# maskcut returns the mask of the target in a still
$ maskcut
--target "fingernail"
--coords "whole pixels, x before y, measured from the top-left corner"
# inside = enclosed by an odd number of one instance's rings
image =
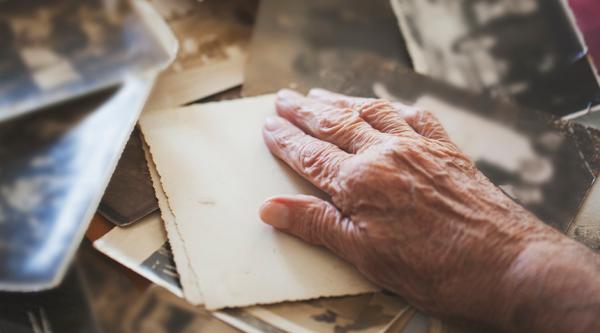
[[[281,229],[287,229],[289,226],[289,210],[287,206],[283,204],[272,201],[266,201],[260,209],[260,216],[262,220],[266,223],[271,225],[276,228]]]
[[[274,131],[282,127],[283,126],[283,122],[281,118],[273,116],[272,117],[268,117],[265,121],[265,128],[269,131]]]

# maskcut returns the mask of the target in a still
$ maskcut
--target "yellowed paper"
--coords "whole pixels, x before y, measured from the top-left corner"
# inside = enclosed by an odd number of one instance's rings
[[[206,307],[212,309],[310,299],[325,296],[338,296],[364,293],[378,289],[367,281],[351,266],[324,249],[309,245],[291,236],[278,232],[260,221],[257,211],[264,200],[273,195],[298,193],[317,194],[317,190],[270,154],[262,139],[261,130],[265,117],[274,114],[274,95],[206,104],[171,110],[148,112],[139,120],[154,160],[194,272],[196,272]]]
[[[203,299],[197,277],[190,265],[190,260],[186,250],[179,230],[176,224],[174,216],[168,203],[167,198],[162,187],[156,168],[146,145],[144,145],[144,149],[149,170],[159,207],[162,220],[167,233],[174,260],[176,264],[180,282],[183,290],[183,295],[186,300],[195,305],[199,305],[203,303]],[[161,235],[166,238],[164,230]]]

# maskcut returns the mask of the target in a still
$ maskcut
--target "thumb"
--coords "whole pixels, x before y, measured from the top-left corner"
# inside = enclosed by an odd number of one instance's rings
[[[358,239],[361,233],[351,220],[343,216],[335,206],[328,202],[313,196],[299,195],[274,197],[267,200],[260,209],[260,216],[263,221],[280,230],[298,237],[311,244],[324,246],[345,260],[352,262],[356,256]]]

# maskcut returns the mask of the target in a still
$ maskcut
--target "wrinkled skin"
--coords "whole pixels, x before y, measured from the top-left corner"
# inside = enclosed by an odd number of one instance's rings
[[[585,306],[578,309],[576,319],[543,308],[551,303],[540,304],[540,297],[561,307],[566,297],[574,297],[581,286],[598,273],[598,266],[572,267],[572,260],[556,261],[556,265],[545,265],[548,259],[566,251],[576,258],[598,263],[595,255],[544,224],[509,198],[476,169],[475,164],[453,144],[441,125],[431,113],[382,100],[349,97],[317,89],[310,92],[308,97],[286,90],[279,92],[276,102],[278,116],[266,120],[263,137],[270,150],[302,176],[331,196],[331,202],[308,196],[282,196],[268,199],[260,210],[262,219],[273,226],[313,244],[324,246],[354,265],[373,282],[402,296],[414,306],[424,311],[447,318],[469,321],[499,330],[530,332],[547,330],[548,323],[558,333],[562,324],[570,332],[579,325],[583,331],[598,326],[579,313],[599,313],[598,298],[586,299]],[[588,277],[585,281],[564,282],[571,274]]]

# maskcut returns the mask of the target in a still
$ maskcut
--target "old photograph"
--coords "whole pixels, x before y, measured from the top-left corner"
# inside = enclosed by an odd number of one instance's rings
[[[43,106],[121,83],[124,72],[156,71],[169,60],[168,53],[144,21],[143,11],[136,10],[130,2],[101,0],[71,0],[52,3],[41,1],[0,1],[0,38],[4,46],[0,49],[0,120],[13,117]]]
[[[561,116],[590,108],[600,104],[600,85],[585,47],[580,40],[561,0],[489,0],[431,1],[391,0],[415,68],[419,72],[462,88],[513,101],[526,107]]]
[[[179,0],[174,1],[164,0],[151,0],[150,2],[165,20],[177,38],[179,46],[175,60],[159,77],[147,104],[146,109],[156,109],[177,107],[239,85],[243,82],[243,67],[246,60],[246,49],[250,39],[252,26],[258,1],[233,0],[213,1]]]

